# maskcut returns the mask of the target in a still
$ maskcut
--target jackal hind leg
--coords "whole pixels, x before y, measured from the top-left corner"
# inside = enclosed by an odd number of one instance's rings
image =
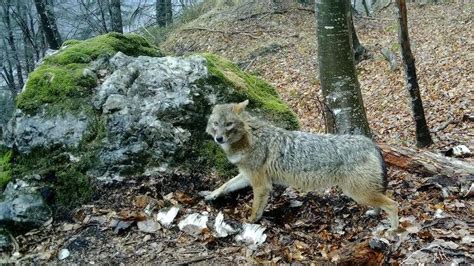
[[[375,207],[375,211],[382,209],[386,212],[390,221],[392,231],[399,229],[398,207],[396,202],[380,192],[370,192],[364,191],[360,193],[353,191],[349,193],[344,193],[349,196],[353,199],[360,204],[368,205]]]

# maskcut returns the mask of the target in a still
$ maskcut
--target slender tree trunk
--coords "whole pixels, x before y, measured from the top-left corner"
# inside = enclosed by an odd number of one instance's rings
[[[116,32],[123,33],[122,19],[121,12],[121,4],[120,0],[110,0],[109,5],[109,11],[111,19],[112,31]]]
[[[167,26],[166,25],[166,7],[165,0],[156,0],[156,18],[158,26],[163,27]]]
[[[351,27],[352,41],[355,59],[356,63],[362,61],[366,52],[366,50],[362,45],[360,42],[355,29],[353,19],[352,13],[350,17],[351,21]],[[352,7],[351,10],[352,12]]]
[[[3,17],[6,28],[8,45],[10,46],[11,54],[15,62],[16,73],[18,85],[18,90],[22,88],[24,83],[23,76],[23,72],[21,64],[16,46],[12,28],[11,23],[10,13],[11,1],[7,0],[3,6],[3,13],[4,17]]]
[[[55,21],[55,17],[51,6],[49,6],[46,0],[34,0],[37,11],[40,17],[41,25],[42,29],[44,33],[49,46],[52,49],[59,49],[62,43],[60,35]]]
[[[35,55],[35,62],[38,62],[40,58],[40,46],[38,45],[38,41],[37,34],[35,31],[34,20],[33,16],[32,11],[31,9],[28,9],[28,13],[27,15],[30,27],[29,27],[31,31],[31,36],[33,40],[34,46],[33,44]]]
[[[99,1],[97,2],[99,7],[100,17],[99,19],[102,26],[102,31],[106,33],[110,31],[109,30],[107,26],[107,21],[105,17],[105,11],[103,11],[107,8],[104,8],[104,4],[107,5],[109,10],[110,10],[110,6],[109,8],[108,3],[109,2]]]
[[[354,54],[352,44],[350,28],[351,23],[350,0],[318,0],[316,4],[317,34],[318,46],[319,73],[321,86],[326,106],[326,127],[329,132],[349,134],[360,134],[371,136],[370,130],[366,116],[359,84],[357,78],[355,69]]]
[[[28,8],[25,4],[21,2],[17,2],[15,7],[16,11],[13,12],[13,16],[15,19],[16,23],[20,28],[22,32],[23,38],[23,50],[25,62],[25,69],[27,73],[31,72],[34,68],[34,63],[35,61],[33,53],[36,49],[33,35],[29,27],[28,20]]]
[[[173,20],[172,15],[173,15],[172,10],[172,1],[170,0],[165,0],[166,19],[166,24],[167,26],[172,24]]]
[[[2,48],[0,52],[1,54],[1,62],[3,62],[2,68],[3,72],[2,78],[3,78],[10,89],[15,96],[17,92],[14,78],[12,65],[7,51],[6,52],[7,44],[5,40],[3,42],[3,46],[1,47],[0,48]]]
[[[156,3],[156,14],[157,24],[161,27],[163,27],[171,24],[172,22],[172,1],[170,0],[157,0]]]
[[[407,12],[405,0],[396,0],[399,12],[399,41],[401,48],[401,52],[404,64],[407,87],[411,100],[412,109],[416,130],[416,139],[418,147],[425,147],[431,145],[433,142],[431,138],[430,132],[426,122],[425,116],[416,73],[415,60],[412,53],[408,34],[407,17]]]

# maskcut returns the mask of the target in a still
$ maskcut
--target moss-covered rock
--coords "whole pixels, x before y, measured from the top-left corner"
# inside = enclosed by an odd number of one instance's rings
[[[266,82],[241,70],[229,61],[211,54],[195,55],[187,57],[166,57],[134,56],[139,54],[158,55],[155,50],[140,38],[110,34],[83,41],[68,41],[57,54],[49,56],[30,76],[26,90],[17,99],[19,110],[6,128],[4,139],[8,147],[14,148],[14,161],[11,176],[53,188],[57,206],[70,208],[89,200],[94,192],[93,185],[95,178],[108,181],[132,175],[159,174],[178,167],[183,170],[206,172],[217,171],[222,177],[228,177],[236,173],[236,167],[230,164],[222,151],[205,132],[207,118],[214,104],[250,100],[248,111],[274,124],[290,129],[299,128],[296,116],[280,98],[274,88]],[[108,74],[101,77],[101,84],[95,85],[94,75],[84,73],[98,65],[103,68],[90,70]],[[135,50],[132,44],[140,44],[141,49]],[[122,46],[115,42],[122,41]]]
[[[226,99],[230,102],[238,102],[249,99],[251,109],[258,109],[265,119],[277,125],[290,130],[294,130],[299,128],[299,122],[294,112],[282,101],[274,87],[267,82],[255,76],[243,71],[231,62],[214,54],[207,53],[202,55],[207,59],[208,70],[210,75],[210,82],[219,85],[226,85],[231,87],[236,91]]]
[[[45,104],[51,104],[64,111],[73,110],[79,108],[75,104],[78,99],[90,97],[92,93],[92,89],[96,84],[96,78],[87,70],[89,63],[101,57],[111,57],[119,51],[131,56],[160,56],[162,55],[157,48],[148,43],[143,37],[134,34],[124,35],[117,33],[111,33],[102,35],[84,41],[74,40],[70,40],[66,41],[58,52],[46,57],[36,70],[30,73],[25,89],[16,99],[16,104],[18,108],[26,112],[33,113],[41,106]]]

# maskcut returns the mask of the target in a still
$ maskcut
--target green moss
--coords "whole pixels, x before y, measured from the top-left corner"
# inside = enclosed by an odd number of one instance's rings
[[[69,107],[80,99],[91,95],[92,91],[89,89],[97,83],[92,76],[83,76],[84,68],[88,65],[75,63],[64,66],[49,65],[45,64],[38,67],[35,71],[30,74],[26,86],[26,90],[19,95],[16,100],[18,107],[25,111],[33,111],[39,106],[46,103],[53,104],[58,104],[69,110],[74,109]]]
[[[77,206],[90,200],[92,196],[94,191],[90,182],[90,178],[73,168],[57,172],[55,183],[54,181],[54,186],[56,193],[56,200],[63,208],[70,209]]]
[[[109,57],[120,51],[128,55],[133,56],[145,55],[148,56],[160,56],[162,55],[157,48],[148,43],[143,37],[134,34],[124,35],[116,33],[110,33],[82,41],[74,40],[66,41],[58,52],[45,58],[42,64],[34,71],[30,74],[27,82],[25,91],[20,94],[16,100],[17,107],[26,112],[33,113],[40,106],[44,104],[56,105],[60,109],[70,111],[79,106],[74,104],[79,99],[88,99],[92,94],[91,88],[96,85],[96,78],[92,75],[85,74],[84,70],[88,67],[90,62],[100,57]]]
[[[62,49],[57,53],[45,59],[45,62],[52,64],[58,64],[63,65],[73,63],[82,63],[75,60],[78,59],[84,61],[97,59],[100,56],[112,56],[119,51],[130,56],[138,56],[142,55],[151,56],[162,56],[157,47],[150,44],[144,37],[134,34],[129,34],[125,35],[117,33],[108,33],[108,34],[97,36],[88,40],[80,41],[76,40],[66,41],[63,45],[64,49]]]
[[[16,159],[13,171],[13,176],[22,177],[37,175],[41,176],[41,185],[52,187],[55,193],[56,205],[62,209],[70,209],[90,200],[94,190],[90,183],[89,177],[84,174],[90,160],[87,156],[77,151],[70,151],[67,153],[60,148],[53,148],[49,149],[35,149],[28,154],[23,154]],[[70,154],[81,154],[80,162],[71,162]],[[34,180],[28,180],[34,183],[40,181]]]
[[[216,55],[207,53],[202,55],[207,59],[210,82],[216,84],[222,84],[231,87],[235,90],[235,96],[231,96],[229,101],[241,101],[249,98],[250,106],[248,107],[260,109],[266,119],[291,130],[299,129],[299,123],[295,113],[291,111],[287,104],[283,102],[274,88],[265,81],[257,77],[243,71],[230,62]]]
[[[12,159],[12,152],[9,150],[0,151],[0,187],[1,188],[5,187],[7,183],[11,180],[12,176],[12,167],[11,163]]]

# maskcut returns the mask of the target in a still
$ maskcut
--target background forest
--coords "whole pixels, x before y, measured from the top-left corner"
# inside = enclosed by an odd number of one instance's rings
[[[473,229],[474,162],[471,151],[474,147],[473,129],[474,45],[473,5],[471,1],[354,0],[345,2],[294,0],[103,0],[0,0],[0,184],[4,190],[0,207],[0,245],[2,262],[134,263],[138,261],[180,264],[213,263],[305,263],[326,261],[348,263],[473,263]],[[239,191],[215,203],[204,202],[199,192],[211,190],[236,172],[225,157],[204,134],[206,120],[212,102],[235,101],[250,98],[252,112],[282,127],[316,133],[359,133],[371,136],[380,147],[389,168],[388,194],[400,204],[400,223],[406,232],[388,236],[386,216],[375,218],[364,215],[367,209],[341,194],[338,189],[306,193],[284,188],[277,188],[259,226],[245,239],[243,223],[251,207],[252,196],[249,190]],[[346,3],[349,16],[345,26],[349,59],[339,59],[344,52],[337,39],[323,34],[341,3]],[[348,74],[350,83],[336,85],[327,76]],[[239,229],[234,232],[223,230],[229,226]],[[35,217],[23,217],[22,211]],[[195,220],[185,224],[193,214]],[[202,72],[202,61],[208,70]]]

